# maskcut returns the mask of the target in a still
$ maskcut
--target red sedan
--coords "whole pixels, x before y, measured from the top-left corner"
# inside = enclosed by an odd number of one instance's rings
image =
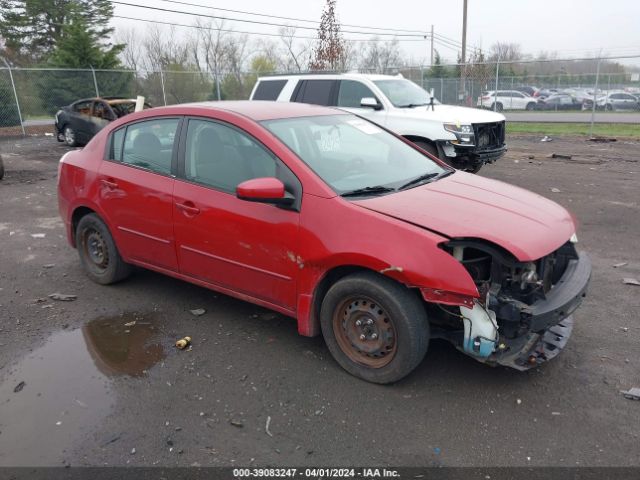
[[[500,182],[452,170],[411,143],[358,116],[329,108],[299,104],[254,101],[193,104],[151,109],[116,121],[98,133],[84,149],[68,153],[60,160],[59,205],[71,245],[75,247],[89,278],[104,285],[125,279],[135,264],[276,310],[296,319],[299,333],[306,336],[322,334],[336,361],[349,372],[371,382],[388,383],[404,377],[422,361],[431,338],[445,338],[468,355],[488,364],[501,364],[524,370],[552,358],[565,346],[573,325],[572,314],[584,297],[592,272],[589,258],[576,250],[575,220],[564,208],[540,196]]]

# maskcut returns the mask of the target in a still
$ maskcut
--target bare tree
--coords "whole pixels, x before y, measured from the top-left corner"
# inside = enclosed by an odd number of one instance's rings
[[[339,70],[345,63],[345,44],[340,31],[340,25],[336,16],[336,0],[327,0],[322,15],[320,25],[318,31],[318,38],[314,50],[312,59],[308,67],[312,70]]]
[[[295,27],[283,27],[279,29],[280,35],[280,39],[284,47],[284,58],[282,61],[284,70],[288,72],[293,71],[302,72],[310,62],[310,54],[312,50],[310,43],[295,42],[295,35],[296,31]]]
[[[399,47],[399,43],[397,39],[385,42],[380,42],[378,38],[374,37],[366,46],[360,61],[360,68],[365,70],[383,73],[392,68],[397,68],[403,66],[404,60]]]

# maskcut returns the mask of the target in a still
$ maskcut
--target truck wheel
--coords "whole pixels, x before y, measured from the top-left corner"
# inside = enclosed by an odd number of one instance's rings
[[[0,157],[0,180],[2,180],[4,176],[4,166],[1,154]]]
[[[398,381],[410,373],[422,360],[426,353],[430,337],[429,326],[425,310],[419,298],[404,286],[390,279],[372,272],[363,272],[350,275],[341,279],[330,288],[322,302],[320,318],[323,337],[334,359],[348,372],[355,376],[370,382],[384,384]]]
[[[76,133],[71,127],[67,125],[63,128],[63,132],[64,140],[65,144],[70,147],[75,147],[78,145]]]
[[[131,266],[123,261],[118,251],[114,241],[106,225],[96,214],[88,214],[81,218],[76,229],[76,244],[81,262],[89,278],[95,282],[104,285],[115,283],[129,276],[131,272]]]

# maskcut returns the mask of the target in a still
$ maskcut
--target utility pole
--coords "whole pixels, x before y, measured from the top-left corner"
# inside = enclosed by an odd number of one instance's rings
[[[460,91],[459,100],[464,100],[465,89],[466,51],[466,44],[467,22],[467,0],[463,0],[463,22],[462,39],[461,68],[461,72]]]
[[[434,62],[434,26],[432,23],[431,27],[430,40],[430,63],[433,68]]]

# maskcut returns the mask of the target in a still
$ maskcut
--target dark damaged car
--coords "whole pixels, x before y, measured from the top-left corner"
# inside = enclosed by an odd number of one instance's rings
[[[134,112],[136,105],[136,99],[132,99],[120,97],[102,97],[82,99],[60,109],[55,116],[55,126],[58,141],[66,143],[70,147],[85,145],[103,128],[111,122]],[[144,109],[152,108],[149,104],[144,103]]]

